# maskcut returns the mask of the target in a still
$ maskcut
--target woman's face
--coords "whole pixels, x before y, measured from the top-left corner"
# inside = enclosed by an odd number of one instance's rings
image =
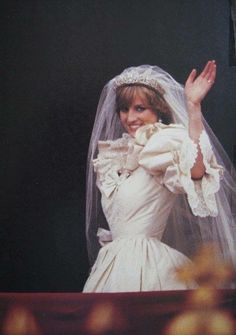
[[[158,119],[157,115],[154,111],[148,104],[145,100],[146,99],[141,99],[139,96],[135,95],[129,107],[125,107],[125,108],[119,111],[120,120],[123,126],[128,133],[133,137],[134,137],[137,130],[139,128],[144,125],[148,124],[152,124],[158,121]]]

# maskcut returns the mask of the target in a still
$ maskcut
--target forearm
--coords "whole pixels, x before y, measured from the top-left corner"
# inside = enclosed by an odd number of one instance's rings
[[[199,142],[199,138],[203,129],[204,129],[202,121],[201,104],[194,104],[190,102],[187,102],[188,113],[189,117],[189,127],[188,129],[190,138],[197,144],[198,148],[198,152],[196,160],[194,165],[192,169],[191,170],[191,175],[193,179],[201,179],[205,172],[205,167],[203,161],[203,157],[200,149]]]

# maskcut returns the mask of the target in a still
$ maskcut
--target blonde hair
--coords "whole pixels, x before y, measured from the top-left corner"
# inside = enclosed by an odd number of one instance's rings
[[[134,98],[137,96],[147,103],[154,111],[157,115],[158,119],[161,119],[164,124],[169,124],[173,122],[172,111],[170,107],[164,98],[164,90],[157,91],[156,89],[151,88],[144,85],[136,84],[131,85],[124,85],[117,88],[116,93],[116,104],[117,108],[116,109],[118,114],[122,110],[123,110],[130,106]]]

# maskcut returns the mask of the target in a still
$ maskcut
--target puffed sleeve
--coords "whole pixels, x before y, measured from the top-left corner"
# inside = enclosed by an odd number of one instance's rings
[[[193,180],[191,177],[191,170],[196,160],[198,147],[188,135],[188,131],[181,125],[172,124],[173,125],[166,125],[159,124],[150,125],[140,128],[136,135],[136,142],[144,147],[139,156],[139,164],[155,177],[160,184],[162,184],[174,193],[186,193],[189,204],[194,215],[203,217],[210,216],[217,216],[218,212],[215,197],[215,193],[219,190],[220,184],[220,177],[223,172],[223,168],[217,164],[208,136],[204,130],[202,132],[199,138],[199,147],[201,151],[205,168],[205,173],[201,180]]]

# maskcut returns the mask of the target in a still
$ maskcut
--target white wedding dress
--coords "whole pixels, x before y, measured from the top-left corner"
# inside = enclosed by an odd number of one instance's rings
[[[166,126],[160,123],[155,124],[143,126],[137,131],[135,139],[126,134],[120,139],[113,141],[99,142],[99,155],[94,161],[94,165],[97,176],[97,184],[102,196],[102,207],[110,228],[110,232],[100,228],[98,232],[98,236],[102,246],[83,291],[88,292],[120,292],[166,290],[194,288],[195,284],[188,285],[177,280],[175,272],[176,268],[190,261],[186,256],[176,250],[161,242],[169,214],[179,193],[186,193],[189,204],[194,215],[205,216],[217,216],[217,208],[214,194],[219,188],[219,182],[222,169],[216,162],[210,143],[204,130],[199,139],[199,143],[207,172],[200,181],[193,181],[190,174],[190,170],[194,163],[197,153],[197,145],[189,138],[187,130],[183,126],[174,124]]]

